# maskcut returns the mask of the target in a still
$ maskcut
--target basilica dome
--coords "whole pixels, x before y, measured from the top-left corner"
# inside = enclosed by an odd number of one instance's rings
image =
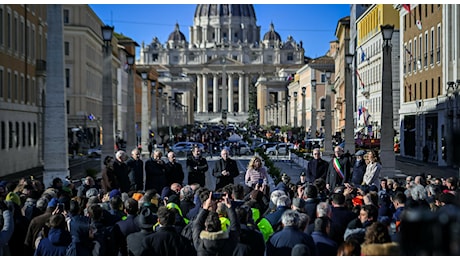
[[[213,17],[217,16],[222,17],[227,16],[234,16],[247,17],[256,19],[254,8],[252,4],[198,4],[195,13],[194,18],[203,17]]]
[[[172,41],[177,42],[186,41],[185,35],[181,32],[179,28],[179,24],[177,23],[176,22],[175,30],[169,35],[168,40],[168,41]]]
[[[264,41],[281,41],[281,37],[280,37],[279,33],[274,30],[274,26],[272,22],[270,25],[270,30],[266,33],[265,34],[263,38]]]

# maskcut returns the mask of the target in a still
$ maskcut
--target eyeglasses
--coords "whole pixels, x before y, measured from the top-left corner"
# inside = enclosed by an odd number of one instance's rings
[[[313,155],[319,155],[319,153],[313,153]]]

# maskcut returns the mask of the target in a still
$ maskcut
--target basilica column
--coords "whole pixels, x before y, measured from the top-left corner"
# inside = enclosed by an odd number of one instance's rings
[[[218,100],[219,94],[218,81],[217,74],[213,74],[213,108],[213,112],[216,113],[218,112]]]
[[[250,74],[245,74],[244,79],[246,88],[245,86],[244,91],[244,101],[245,99],[244,105],[245,110],[241,112],[248,112],[249,110],[249,88],[253,86],[249,84],[249,80]]]
[[[202,106],[203,112],[208,112],[208,79],[207,74],[203,74],[202,77],[203,87],[203,91],[202,92],[203,94],[202,103],[203,101]]]
[[[244,81],[245,75],[241,73],[242,74],[239,74],[238,94],[238,112],[240,113],[244,112],[244,108],[245,102],[244,97],[245,99],[244,90]]]
[[[228,75],[228,112],[234,112],[233,107],[233,75],[234,74],[230,73]]]
[[[196,91],[197,99],[197,112],[199,113],[203,112],[203,106],[202,108],[203,102],[203,95],[202,80],[202,76],[201,74],[197,74],[197,87]]]

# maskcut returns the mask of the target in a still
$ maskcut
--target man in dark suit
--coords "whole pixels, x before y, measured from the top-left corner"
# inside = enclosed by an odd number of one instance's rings
[[[328,162],[321,158],[321,153],[319,148],[315,148],[314,150],[313,148],[313,159],[308,162],[306,174],[308,183],[313,183],[316,179],[321,178],[325,180],[326,178],[327,171],[328,167]]]
[[[329,191],[333,192],[334,188],[350,181],[351,177],[350,165],[350,161],[349,157],[345,156],[344,153],[343,148],[339,146],[335,146],[334,151],[334,155],[329,164],[327,172],[326,181],[326,187]]]
[[[190,185],[196,183],[200,185],[200,187],[205,187],[206,181],[206,173],[209,169],[208,164],[206,158],[202,157],[201,154],[200,147],[196,146],[192,148],[192,155],[186,159],[186,166],[188,174],[188,184]]]
[[[176,156],[174,152],[170,151],[167,156],[168,157],[168,161],[165,166],[166,170],[166,174],[167,184],[168,188],[171,184],[176,183],[183,185],[184,175],[183,168],[182,170],[182,165],[176,161]]]
[[[216,177],[216,184],[215,191],[229,184],[234,184],[234,178],[238,176],[239,174],[238,168],[235,160],[231,159],[228,150],[224,148],[221,152],[221,158],[215,164],[212,173],[213,176]]]

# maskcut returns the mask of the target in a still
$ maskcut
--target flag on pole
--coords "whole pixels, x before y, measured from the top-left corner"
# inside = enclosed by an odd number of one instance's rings
[[[357,69],[356,68],[355,72],[360,82],[362,88],[366,87],[365,86],[364,82],[363,82]]]
[[[362,46],[360,46],[361,54],[361,62],[363,62],[367,59],[367,55],[366,54],[362,48]]]
[[[408,46],[404,46],[405,50],[410,56],[410,61],[412,61],[413,56],[409,49],[406,47]]]
[[[358,119],[359,121],[362,114],[362,107],[363,106],[359,105],[358,110]]]
[[[406,8],[406,10],[410,15],[411,11],[411,4],[404,4],[402,5],[405,10]]]

